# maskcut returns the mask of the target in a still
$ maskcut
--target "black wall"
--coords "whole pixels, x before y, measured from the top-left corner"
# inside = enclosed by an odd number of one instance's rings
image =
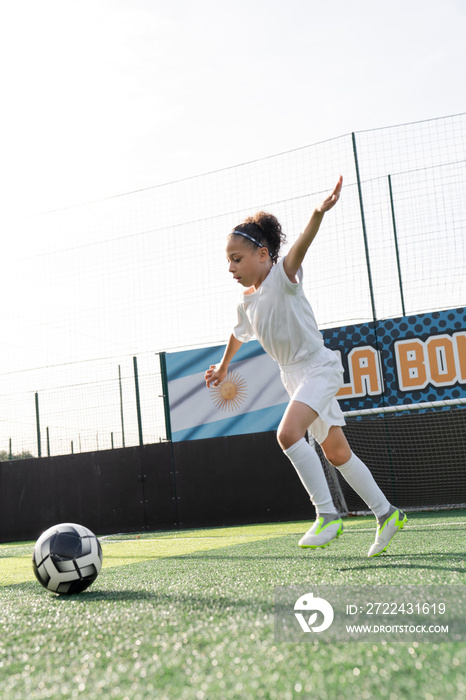
[[[252,435],[244,435],[225,438],[174,443],[174,462],[176,466],[176,484],[180,527],[187,528],[208,525],[228,525],[258,522],[270,522],[310,518],[314,517],[314,509],[293,467],[279,447],[274,433],[260,433]]]
[[[274,432],[224,438],[160,444],[91,453],[0,463],[0,542],[34,539],[48,527],[61,522],[78,522],[101,534],[159,529],[187,528],[312,519],[315,511],[291,464],[279,449]],[[360,420],[349,420],[345,431],[353,450],[366,462],[388,499],[397,506],[427,508],[466,503],[466,409],[422,414],[398,414]],[[368,510],[366,506],[340,476],[338,477],[349,511]]]
[[[48,527],[61,522],[79,522],[99,534],[139,531],[146,529],[171,529],[312,518],[315,512],[293,468],[278,446],[274,432],[252,435],[177,443],[163,443],[131,448],[0,463],[0,538],[2,542],[35,539]]]
[[[174,526],[173,477],[171,463],[171,450],[168,444],[146,446],[142,448],[129,448],[57,457],[7,462],[0,464],[0,541],[7,541],[33,538],[52,525],[62,522],[78,522],[101,534],[114,532],[131,531],[145,527]]]

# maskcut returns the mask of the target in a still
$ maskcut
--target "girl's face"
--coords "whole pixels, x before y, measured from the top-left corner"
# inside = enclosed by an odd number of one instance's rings
[[[229,266],[229,271],[237,282],[243,286],[248,288],[253,287],[257,289],[268,274],[272,265],[269,253],[267,247],[253,247],[250,245],[239,236],[234,235],[229,237],[227,242],[226,253]]]

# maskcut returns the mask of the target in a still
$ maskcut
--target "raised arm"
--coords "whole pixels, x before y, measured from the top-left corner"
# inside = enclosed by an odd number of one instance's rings
[[[302,263],[308,249],[315,237],[320,227],[324,214],[336,205],[340,195],[343,179],[341,175],[336,186],[332,193],[314,211],[307,225],[294,244],[293,244],[284,261],[284,268],[287,275],[291,281],[296,281],[296,275]]]
[[[232,359],[243,343],[240,341],[232,334],[229,340],[221,361],[218,365],[211,365],[205,374],[205,380],[207,385],[210,389],[210,384],[213,383],[215,387],[222,382],[226,375],[228,370],[228,367]]]

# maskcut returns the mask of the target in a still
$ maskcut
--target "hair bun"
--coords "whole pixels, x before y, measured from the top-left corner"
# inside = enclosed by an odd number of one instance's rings
[[[286,237],[282,230],[281,225],[275,216],[263,211],[259,211],[254,215],[246,219],[243,223],[236,227],[237,230],[242,231],[251,235],[260,243],[264,244],[269,250],[273,263],[278,262],[278,255],[281,245],[286,241]]]
[[[264,233],[269,233],[276,232],[278,229],[281,233],[281,226],[275,216],[274,216],[263,211],[260,211],[251,218],[253,223],[257,225]]]

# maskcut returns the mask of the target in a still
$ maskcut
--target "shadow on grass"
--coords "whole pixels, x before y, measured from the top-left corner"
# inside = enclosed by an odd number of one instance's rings
[[[127,603],[129,605],[140,602],[147,603],[150,607],[168,611],[187,608],[191,611],[203,612],[207,609],[217,611],[222,613],[243,611],[257,615],[257,613],[274,615],[274,604],[267,593],[263,596],[234,597],[219,595],[214,595],[210,592],[205,595],[180,591],[170,593],[154,590],[122,588],[90,588],[78,594],[67,595],[63,594],[59,595],[46,590],[36,583],[28,582],[1,587],[0,591],[6,589],[15,590],[26,598],[29,604],[34,600],[35,610],[54,608],[56,606],[69,608],[74,611],[96,604],[96,610],[100,610],[99,604]]]
[[[148,590],[138,590],[123,588],[121,589],[89,589],[79,594],[69,595],[58,595],[45,592],[45,602],[49,605],[71,606],[75,609],[77,604],[88,605],[103,603],[109,604],[116,603],[126,603],[131,604],[141,602],[148,603],[151,607],[167,611],[189,608],[190,612],[195,611],[215,610],[222,613],[244,611],[257,615],[258,611],[262,614],[274,614],[274,601],[259,597],[235,598],[209,594],[203,595],[178,592],[172,594]]]
[[[428,569],[434,571],[442,571],[465,572],[465,561],[464,552],[449,552],[445,553],[431,552],[425,552],[413,554],[398,554],[392,553],[384,554],[374,558],[368,558],[362,564],[359,560],[355,565],[344,568],[339,568],[340,571],[351,571],[362,567],[366,570],[371,568],[376,569]],[[405,560],[409,559],[409,562],[403,561],[400,564],[400,559]],[[456,565],[451,565],[453,559]]]

